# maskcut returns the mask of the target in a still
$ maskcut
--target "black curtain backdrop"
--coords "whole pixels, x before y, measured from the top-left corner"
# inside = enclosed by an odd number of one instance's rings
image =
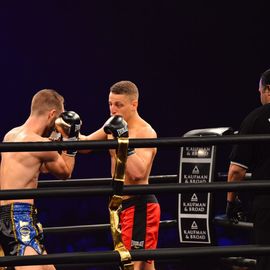
[[[2,122],[0,132],[1,139],[12,127],[23,124],[29,114],[31,98],[35,92],[43,88],[52,88],[58,90],[66,98],[65,109],[77,111],[81,116],[83,121],[82,133],[87,134],[99,128],[109,116],[108,99],[108,89],[114,83],[120,80],[130,80],[136,83],[140,91],[139,114],[149,122],[157,132],[159,137],[181,136],[191,129],[214,127],[230,127],[237,130],[244,116],[260,104],[258,89],[259,76],[265,69],[270,68],[269,53],[268,15],[265,3],[237,1],[233,3],[224,2],[208,3],[204,1],[118,1],[76,0],[20,1],[13,0],[0,2],[0,42],[1,106]],[[37,200],[41,220],[44,226],[108,223],[107,198],[99,196],[91,198],[74,198],[70,199],[56,198]],[[49,253],[71,251],[86,251],[112,248],[110,233],[98,233],[94,235],[46,236],[46,245]],[[102,151],[94,154],[78,155],[72,178],[110,177],[110,162],[108,153]],[[159,149],[151,174],[178,174],[179,149],[171,150]],[[158,196],[161,203],[162,219],[175,219],[177,215],[177,194]],[[177,228],[166,231],[161,231],[159,247],[179,247]],[[231,146],[227,146],[226,150],[219,154],[222,160],[217,169],[225,172],[228,167],[228,154]],[[226,200],[224,195],[224,205],[219,205],[221,213]],[[41,176],[45,178],[53,179],[53,176]],[[172,269],[162,265],[163,269]]]

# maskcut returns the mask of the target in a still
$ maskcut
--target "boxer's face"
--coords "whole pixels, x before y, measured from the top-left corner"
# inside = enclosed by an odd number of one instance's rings
[[[51,110],[48,114],[48,121],[47,125],[43,134],[44,137],[49,137],[52,132],[55,128],[55,120],[59,117],[62,112],[64,112],[64,107],[63,104],[60,110],[61,111],[55,109]]]
[[[110,114],[113,115],[119,115],[123,117],[127,122],[128,120],[136,110],[136,106],[134,102],[135,101],[132,101],[128,95],[118,94],[110,93],[109,96],[109,102]]]

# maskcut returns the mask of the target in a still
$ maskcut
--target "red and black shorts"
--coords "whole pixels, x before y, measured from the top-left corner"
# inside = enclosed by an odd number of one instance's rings
[[[160,206],[155,196],[153,195],[141,195],[124,200],[122,204],[122,209],[120,215],[121,232],[122,236],[122,241],[127,249],[154,249],[157,247],[158,237],[159,224],[160,220]]]

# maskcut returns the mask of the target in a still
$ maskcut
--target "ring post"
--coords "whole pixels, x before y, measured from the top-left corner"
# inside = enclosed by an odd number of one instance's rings
[[[178,220],[180,243],[185,244],[212,244],[210,224],[211,219],[210,214],[212,195],[211,193],[192,192],[192,193],[179,194],[178,199]],[[180,153],[179,172],[179,183],[209,183],[213,181],[214,170],[216,154],[216,145],[210,145],[208,146],[187,146],[181,147]],[[232,133],[232,129],[228,127],[201,129],[192,130],[184,134],[184,137],[220,136]]]
[[[113,187],[113,194],[110,200],[109,205],[111,232],[113,240],[114,246],[114,250],[118,252],[120,256],[121,260],[121,268],[124,270],[133,270],[134,266],[133,262],[131,262],[131,257],[130,253],[123,244],[121,236],[121,231],[119,221],[119,214],[121,210],[122,206],[122,198],[123,188],[125,176],[125,169],[127,157],[127,152],[129,140],[123,137],[118,139],[118,148],[116,152],[116,159],[115,170],[112,181]]]

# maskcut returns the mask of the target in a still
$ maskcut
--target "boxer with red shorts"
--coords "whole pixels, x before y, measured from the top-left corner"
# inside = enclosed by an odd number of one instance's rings
[[[157,138],[157,134],[150,124],[140,117],[137,108],[138,108],[139,92],[137,87],[132,81],[120,81],[110,87],[109,98],[109,107],[111,116],[100,129],[87,136],[80,134],[80,140],[102,140],[122,137],[135,138]],[[158,232],[160,216],[160,208],[154,195],[142,196],[123,196],[123,208],[120,216],[122,229],[122,239],[127,249],[133,249],[137,248],[150,249],[156,248],[158,239]],[[124,185],[147,185],[153,162],[157,151],[156,148],[133,148],[129,147],[127,153],[128,157],[125,166],[125,174]],[[154,262],[134,261],[134,270],[155,270]],[[111,171],[113,177],[116,163],[116,150],[110,149],[111,163]],[[82,152],[90,152],[91,150]]]

